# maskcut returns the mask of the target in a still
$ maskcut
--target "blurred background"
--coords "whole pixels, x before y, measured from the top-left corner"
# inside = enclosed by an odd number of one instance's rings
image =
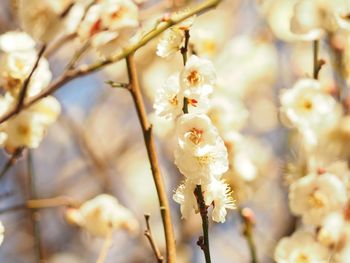
[[[241,136],[239,141],[233,146],[235,155],[230,162],[231,168],[224,178],[232,186],[238,206],[252,208],[256,217],[254,235],[259,261],[265,263],[272,262],[273,249],[280,237],[293,232],[296,223],[288,211],[285,181],[283,177],[284,162],[294,154],[287,144],[287,131],[280,126],[278,118],[278,95],[281,88],[291,87],[297,77],[312,73],[311,46],[285,44],[273,37],[257,1],[224,0],[217,8],[198,17],[191,31],[191,40],[198,55],[212,59],[221,82],[215,96],[215,109],[210,113],[220,127],[220,122],[231,122],[233,131]],[[154,262],[154,256],[143,233],[145,227],[144,214],[150,214],[152,231],[160,248],[164,252],[164,239],[157,198],[139,124],[130,94],[124,89],[112,89],[104,83],[109,80],[127,82],[125,62],[121,61],[95,74],[72,81],[54,94],[61,103],[63,109],[58,121],[51,127],[39,148],[32,151],[35,175],[35,185],[38,199],[65,195],[83,202],[101,193],[110,193],[134,213],[140,223],[140,232],[133,236],[121,230],[114,233],[112,246],[106,262],[139,263]],[[183,178],[174,164],[171,123],[160,122],[154,114],[152,106],[155,92],[164,82],[167,77],[181,68],[182,62],[180,53],[169,60],[156,57],[157,38],[138,51],[136,59],[147,109],[155,131],[158,153],[170,203],[178,249],[178,263],[203,262],[203,255],[196,242],[201,232],[201,223],[199,215],[188,220],[181,220],[179,205],[172,200],[173,192],[181,182]],[[0,262],[11,263],[36,263],[36,254],[32,215],[30,211],[24,209],[8,211],[8,208],[24,203],[28,196],[28,179],[24,152],[22,156],[0,180],[0,219],[5,227],[5,239],[0,248]],[[42,209],[37,212],[42,248],[48,263],[66,263],[95,262],[103,241],[66,222],[64,217],[65,207]],[[210,239],[213,262],[250,262],[249,248],[242,234],[242,222],[236,209],[230,212],[224,224],[210,223]],[[1,0],[0,5],[0,33],[19,29],[14,4],[9,0]],[[174,8],[170,2],[151,2],[140,3],[143,25]],[[63,48],[49,59],[51,71],[56,78],[62,71],[79,44],[73,43]],[[96,55],[91,51],[81,63],[98,60]],[[2,151],[0,163],[4,165],[10,156]],[[188,4],[179,0],[175,9]]]

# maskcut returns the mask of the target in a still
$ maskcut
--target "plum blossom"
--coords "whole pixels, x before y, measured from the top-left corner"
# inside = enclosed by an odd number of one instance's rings
[[[216,83],[216,75],[215,70],[213,64],[209,60],[192,55],[188,60],[185,66],[180,74],[180,84],[184,91],[184,95],[187,97],[194,97],[194,98],[202,96],[206,96],[213,92],[214,87]]]
[[[325,218],[329,213],[343,208],[347,201],[347,194],[345,186],[339,178],[329,173],[322,174],[310,174],[298,180],[291,185],[289,195],[289,200],[291,211],[296,215],[302,216],[303,222],[306,224],[320,225]]]
[[[275,250],[274,258],[277,263],[286,263],[293,262],[297,263],[306,262],[325,263],[329,262],[330,252],[327,248],[316,242],[314,236],[308,232],[302,231],[297,231],[290,237],[285,237],[280,240]]]
[[[85,229],[93,235],[104,237],[108,236],[112,231],[120,229],[125,229],[133,233],[138,232],[138,222],[129,210],[121,205],[115,197],[105,194],[101,194],[92,199],[85,202],[78,208],[71,208],[67,210],[66,217],[68,221]]]

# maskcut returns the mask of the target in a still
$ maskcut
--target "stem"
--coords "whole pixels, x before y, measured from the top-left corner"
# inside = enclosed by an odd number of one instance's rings
[[[314,79],[318,79],[319,65],[318,52],[319,54],[319,40],[314,40],[313,43],[313,77]]]
[[[208,0],[193,7],[193,8],[180,13],[173,14],[170,19],[160,24],[156,30],[152,30],[152,33],[148,34],[138,42],[125,49],[117,55],[103,60],[90,65],[83,65],[78,68],[65,71],[60,77],[53,82],[44,90],[40,93],[35,96],[31,97],[27,102],[23,104],[22,110],[32,105],[41,99],[51,94],[69,82],[80,77],[90,74],[101,69],[106,66],[119,61],[123,59],[132,54],[140,48],[169,28],[196,14],[200,14],[208,10],[217,6],[222,0]],[[0,117],[0,124],[4,122],[20,112],[15,109],[8,112]]]
[[[162,263],[164,259],[159,250],[152,234],[152,233],[149,220],[150,220],[150,215],[145,214],[146,225],[147,229],[145,230],[144,234],[147,238],[150,244],[155,256],[158,263]]]
[[[196,197],[198,206],[200,213],[202,221],[203,236],[199,237],[199,239],[197,243],[201,248],[202,249],[205,256],[205,262],[207,263],[211,263],[210,253],[209,238],[209,233],[208,228],[209,230],[209,224],[207,207],[205,203],[202,191],[201,185],[197,185],[194,193]]]
[[[40,227],[38,219],[38,215],[36,209],[32,209],[34,210],[31,210],[31,216],[33,225],[33,229],[35,242],[35,248],[38,262],[42,262],[44,260],[44,256],[41,244],[41,240]],[[33,162],[32,154],[31,150],[28,150],[27,157],[27,167],[28,177],[29,183],[30,197],[36,199],[37,197],[36,189],[35,184],[35,178]]]
[[[166,258],[168,263],[176,263],[176,249],[175,240],[171,218],[169,205],[164,185],[159,166],[154,139],[152,133],[152,128],[148,120],[147,115],[142,97],[138,79],[137,74],[136,66],[134,60],[133,54],[129,54],[126,59],[128,73],[130,84],[130,90],[138,116],[142,129],[145,144],[147,152],[158,197],[163,224],[165,236],[166,244]]]
[[[253,231],[255,223],[255,218],[254,214],[252,210],[248,208],[239,208],[239,214],[243,222],[243,235],[245,238],[247,242],[249,249],[251,257],[251,263],[258,263],[256,249],[253,236]]]
[[[35,63],[30,73],[26,79],[25,80],[19,94],[18,99],[17,105],[15,109],[15,110],[18,114],[20,112],[27,94],[30,82],[34,73],[38,66],[41,58],[43,55],[46,48],[46,45],[43,45],[43,46],[39,52]]]
[[[112,229],[105,238],[103,245],[97,260],[96,263],[104,263],[107,257],[108,252],[112,244]]]
[[[21,156],[24,149],[25,148],[19,147],[21,148],[17,148],[11,156],[6,162],[2,168],[0,174],[0,178],[4,176],[16,162],[19,157]]]
[[[187,59],[188,47],[190,36],[189,30],[187,29],[185,30],[184,31],[185,41],[184,45],[181,49],[181,51],[180,49],[183,59],[183,64],[186,65]]]

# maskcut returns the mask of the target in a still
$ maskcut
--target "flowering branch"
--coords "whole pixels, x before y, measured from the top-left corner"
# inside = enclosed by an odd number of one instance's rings
[[[27,108],[35,103],[41,99],[51,94],[63,86],[70,81],[78,78],[92,73],[99,70],[108,65],[112,64],[121,60],[132,54],[145,45],[150,41],[172,26],[175,25],[192,16],[195,14],[199,14],[217,6],[222,0],[208,0],[195,6],[191,9],[185,11],[181,13],[175,13],[171,15],[167,20],[163,22],[154,30],[150,33],[145,35],[141,40],[125,49],[117,55],[103,60],[90,65],[83,65],[79,68],[67,70],[57,79],[53,82],[44,90],[35,96],[32,97],[25,102],[20,110]],[[0,123],[2,123],[20,112],[15,109],[8,112],[0,117]]]
[[[210,263],[211,261],[210,255],[209,238],[209,234],[208,227],[209,229],[208,214],[207,207],[205,203],[202,191],[201,185],[197,185],[194,193],[196,197],[199,209],[200,214],[202,219],[202,222],[203,236],[200,236],[197,245],[200,246],[204,253],[206,263]]]
[[[151,167],[153,178],[155,184],[158,197],[165,235],[166,243],[166,251],[167,249],[166,257],[168,263],[172,263],[176,262],[176,249],[175,240],[171,218],[170,214],[170,210],[165,189],[159,166],[154,139],[152,133],[152,128],[148,120],[147,115],[142,97],[138,79],[137,74],[136,66],[134,60],[133,54],[129,54],[126,59],[128,73],[130,84],[130,92],[132,96],[135,106],[140,123],[142,128],[144,140],[147,152]]]
[[[158,263],[162,263],[164,260],[164,259],[159,250],[157,246],[153,236],[152,233],[149,220],[150,220],[150,215],[146,214],[145,216],[146,224],[147,229],[145,230],[144,234],[147,238],[148,239],[152,249],[155,255],[156,259]]]

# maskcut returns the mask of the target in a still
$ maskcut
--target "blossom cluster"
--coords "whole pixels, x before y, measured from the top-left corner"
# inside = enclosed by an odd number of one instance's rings
[[[195,194],[196,187],[201,186],[205,204],[210,207],[213,203],[212,219],[217,222],[224,222],[227,213],[225,209],[234,209],[234,204],[229,186],[222,179],[223,174],[228,170],[228,155],[226,147],[217,129],[206,114],[210,105],[210,97],[214,90],[217,83],[216,73],[213,64],[207,59],[192,55],[186,62],[181,72],[173,75],[168,78],[162,88],[157,91],[154,106],[157,115],[175,121],[175,132],[177,140],[175,152],[175,163],[185,178],[184,183],[179,186],[174,195],[174,200],[180,204],[183,218],[189,218],[194,211],[198,212],[198,198]],[[158,55],[166,56],[175,51],[179,51],[183,44],[184,32],[180,29],[185,26],[170,29],[170,30],[158,45]]]
[[[38,54],[35,48],[35,42],[30,36],[23,32],[15,31],[4,33],[0,38],[0,85],[4,91],[0,98],[0,109],[1,115],[3,115],[17,106],[19,96],[26,80],[33,69],[34,65],[38,58]],[[60,104],[54,97],[48,96],[22,111],[11,119],[0,124],[0,143],[8,152],[12,152],[20,147],[34,148],[38,147],[47,129],[57,118],[60,112]],[[52,76],[47,60],[41,57],[38,65],[29,82],[26,94],[26,98],[30,98],[36,95],[48,86]]]
[[[23,0],[19,2],[19,16],[22,28],[36,40],[43,43],[48,43],[60,36],[76,32],[78,36],[83,43],[89,43],[103,56],[108,56],[114,54],[127,44],[134,33],[139,24],[138,12],[138,8],[134,2],[130,0],[104,0],[100,1],[86,0],[43,1],[39,0],[29,1]]]

